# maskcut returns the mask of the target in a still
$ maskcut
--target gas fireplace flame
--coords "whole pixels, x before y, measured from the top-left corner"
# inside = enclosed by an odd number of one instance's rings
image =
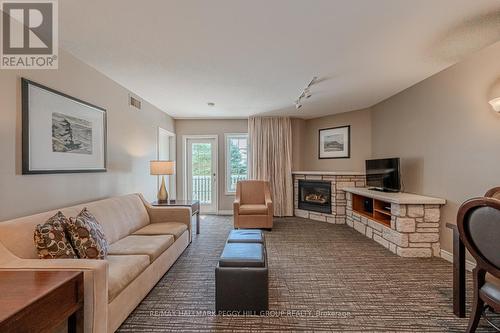
[[[305,201],[316,203],[320,203],[323,204],[327,202],[327,199],[325,195],[312,193],[311,194],[307,194],[305,197]]]

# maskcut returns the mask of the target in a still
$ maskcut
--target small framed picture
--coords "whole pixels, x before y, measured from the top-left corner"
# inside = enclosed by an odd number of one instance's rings
[[[67,173],[106,172],[106,110],[23,78],[22,87],[22,174],[46,174]]]
[[[350,126],[340,126],[342,127],[337,127],[322,129],[319,130],[318,150],[319,154],[319,159],[329,159],[346,158],[350,158]]]

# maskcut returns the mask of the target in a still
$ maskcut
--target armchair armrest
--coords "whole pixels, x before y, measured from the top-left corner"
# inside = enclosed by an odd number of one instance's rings
[[[266,203],[268,214],[269,215],[273,216],[274,214],[273,202],[270,200],[266,200]]]
[[[233,203],[233,212],[234,216],[238,215],[239,214],[239,210],[241,203],[241,185],[238,181],[236,188],[235,199]]]
[[[265,189],[265,203],[267,207],[268,213],[268,215],[274,215],[273,204],[269,187],[267,183],[266,182]]]
[[[233,211],[234,215],[238,214],[239,213],[239,209],[241,204],[239,199],[236,199],[233,203]]]
[[[108,287],[108,264],[106,260],[78,259],[16,259],[0,264],[0,270],[39,270],[48,271],[52,270],[75,271],[83,271],[84,275],[84,313],[85,319],[84,328],[84,332],[91,332],[104,333],[107,331]]]

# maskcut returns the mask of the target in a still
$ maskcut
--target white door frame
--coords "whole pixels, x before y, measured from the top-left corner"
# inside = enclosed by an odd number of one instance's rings
[[[170,160],[176,161],[176,133],[172,132],[161,127],[158,127],[157,138],[157,152],[156,157],[159,161],[160,157],[160,134],[164,134],[172,138],[172,140],[169,144],[169,150]],[[176,188],[177,166],[175,165],[174,171],[174,175],[169,176],[168,183],[168,190],[170,199],[176,199]],[[157,177],[157,188],[161,187],[160,186],[160,177]]]
[[[216,182],[215,180],[214,190],[215,194],[213,199],[214,203],[215,211],[208,214],[217,214],[218,210],[218,199],[219,193],[218,189],[219,177],[218,161],[219,157],[218,144],[218,135],[214,134],[215,135],[182,135],[182,148],[183,170],[183,199],[187,201],[188,195],[188,190],[187,186],[188,182],[187,177],[188,179],[187,170],[188,170],[187,163],[187,143],[188,139],[213,139],[214,141],[215,158],[214,165],[215,176]]]

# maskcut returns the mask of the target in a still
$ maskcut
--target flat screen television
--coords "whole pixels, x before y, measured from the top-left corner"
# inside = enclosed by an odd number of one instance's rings
[[[392,192],[398,192],[401,190],[400,181],[400,158],[388,158],[386,159],[380,159],[366,160],[366,184],[368,188],[381,191]]]

